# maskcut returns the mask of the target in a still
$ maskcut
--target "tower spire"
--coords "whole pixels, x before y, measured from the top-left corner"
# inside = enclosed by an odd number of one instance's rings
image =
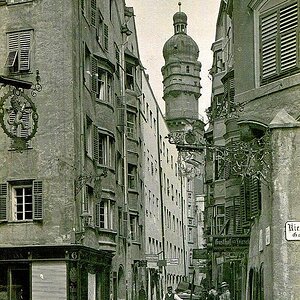
[[[178,2],[179,10],[180,13],[181,11],[181,2]]]

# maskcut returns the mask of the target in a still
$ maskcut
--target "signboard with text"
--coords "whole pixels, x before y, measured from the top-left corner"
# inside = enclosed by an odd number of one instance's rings
[[[249,236],[236,235],[234,236],[226,235],[228,236],[214,236],[213,239],[213,249],[218,251],[227,250],[233,248],[248,248],[250,243],[250,239]]]
[[[291,241],[295,241],[300,240],[300,222],[298,221],[287,221],[285,227],[286,240]]]

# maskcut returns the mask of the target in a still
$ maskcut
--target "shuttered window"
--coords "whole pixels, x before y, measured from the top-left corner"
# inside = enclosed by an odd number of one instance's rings
[[[297,69],[299,57],[298,49],[299,41],[298,35],[299,29],[298,23],[299,13],[298,2],[294,2],[286,6],[282,7],[266,15],[262,16],[260,21],[261,35],[261,77],[263,82]]]
[[[93,93],[96,94],[98,91],[98,61],[93,55],[91,58],[91,65],[92,79],[91,88]]]
[[[94,152],[93,154],[94,158],[94,162],[97,163],[98,163],[99,159],[99,135],[97,126],[94,126]]]
[[[109,25],[105,24],[103,26],[103,37],[104,41],[103,42],[105,50],[108,50],[109,36],[108,26]]]
[[[91,24],[92,26],[96,26],[96,0],[91,0]]]
[[[30,53],[32,41],[32,31],[24,31],[20,32],[7,33],[7,37],[8,49],[8,54],[5,66],[13,72],[28,71],[30,70]]]
[[[250,179],[249,177],[245,177],[244,176],[243,181],[240,187],[240,201],[241,215],[242,227],[247,228],[250,226]]]
[[[5,182],[4,184],[0,184],[0,221],[6,221],[7,219],[7,185]]]
[[[0,221],[7,221],[11,220],[14,221],[37,220],[43,220],[43,188],[42,181],[35,181],[27,180],[18,182],[0,184]],[[7,201],[9,194],[10,202]],[[8,215],[12,216],[8,219]],[[7,206],[9,202],[10,207]],[[9,210],[11,213],[7,214]]]
[[[261,206],[261,191],[260,180],[256,178],[252,178],[251,181],[250,185],[251,203],[251,218],[253,218],[259,215],[260,214]]]
[[[42,181],[34,181],[33,184],[33,204],[34,208],[33,213],[33,219],[36,220],[42,220],[43,218],[43,190]]]

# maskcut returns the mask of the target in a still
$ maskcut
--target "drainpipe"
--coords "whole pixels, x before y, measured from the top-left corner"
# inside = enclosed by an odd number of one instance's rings
[[[163,173],[162,175],[161,158],[159,128],[160,123],[159,120],[159,109],[157,109],[157,134],[156,132],[157,140],[158,158],[159,178],[160,194],[161,202],[160,200],[161,206],[161,223],[162,243],[162,249],[163,258],[164,262],[166,259],[165,252],[166,254],[165,247],[165,237],[164,210],[164,200],[162,188],[163,184],[163,177],[162,179]],[[167,289],[166,288],[166,280],[167,276],[166,271],[166,267],[164,266],[163,265],[164,283],[163,290]]]

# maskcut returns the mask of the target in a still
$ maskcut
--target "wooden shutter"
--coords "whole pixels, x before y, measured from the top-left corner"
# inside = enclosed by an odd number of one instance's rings
[[[33,219],[36,220],[42,220],[43,218],[43,190],[42,181],[34,181],[33,184],[33,202],[34,206]]]
[[[273,13],[261,19],[261,41],[262,47],[261,51],[262,65],[262,77],[264,78],[276,74],[277,72],[276,64],[277,60],[277,22],[278,24],[277,17],[277,12]]]
[[[92,91],[93,93],[97,93],[98,91],[98,63],[97,59],[93,56],[91,58],[91,63],[92,79]]]
[[[29,70],[30,66],[30,52],[31,36],[31,32],[29,31],[25,31],[27,32],[20,32],[19,40],[20,44],[19,57],[19,70],[21,71],[25,71]]]
[[[99,199],[95,206],[95,227],[100,228],[100,201]]]
[[[6,221],[7,219],[7,192],[8,190],[7,183],[3,183],[5,184],[0,184],[0,221]]]
[[[251,178],[250,188],[251,202],[251,217],[253,218],[259,215],[260,209],[260,203],[261,199],[260,195],[261,191],[260,186],[260,181],[256,178]]]
[[[94,125],[94,140],[93,138],[94,142],[94,161],[97,165],[98,164],[99,158],[99,135],[97,126]]]
[[[281,71],[284,71],[293,67],[297,66],[297,37],[298,15],[298,9],[297,2],[281,9],[279,14],[280,22],[280,46],[281,56],[280,54],[281,62]]]
[[[91,24],[92,26],[96,26],[96,0],[91,0]]]
[[[18,32],[13,32],[15,33],[10,33],[7,35],[8,45],[8,55],[5,67],[13,67],[17,61],[19,46],[19,36]]]
[[[247,227],[250,225],[249,221],[250,217],[249,212],[250,208],[250,204],[249,185],[249,179],[248,177],[244,177],[242,184],[241,182],[240,191],[240,203],[241,215],[242,227]]]
[[[241,219],[241,210],[240,206],[239,199],[235,197],[234,200],[234,206],[235,222],[235,233],[238,234],[242,234]]]
[[[103,27],[104,33],[104,47],[107,51],[108,49],[108,39],[109,35],[108,30],[108,25],[106,24],[105,23]]]

